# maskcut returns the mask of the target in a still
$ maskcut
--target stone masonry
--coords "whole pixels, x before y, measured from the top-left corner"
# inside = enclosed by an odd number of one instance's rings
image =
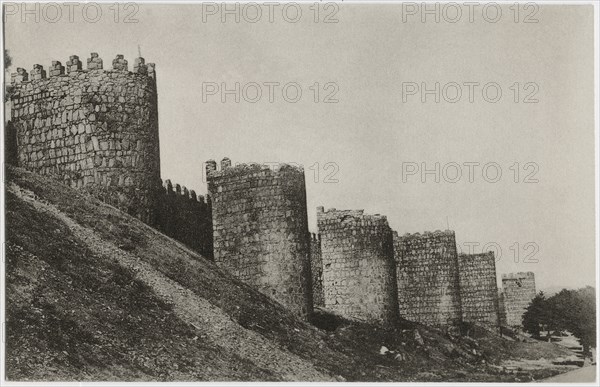
[[[479,254],[462,254],[458,255],[460,287],[460,293],[463,321],[474,322],[492,326],[498,326],[499,322],[499,312],[498,295],[496,281],[496,273],[494,252],[490,252]]]
[[[364,214],[362,210],[354,211],[348,210],[344,211],[332,209],[325,212],[322,206],[317,209],[318,231],[321,237],[321,247],[323,270],[323,286],[325,307],[344,316],[377,323],[392,324],[398,320],[398,308],[392,233],[385,216]]]
[[[535,281],[535,277],[533,272],[519,272],[517,273],[502,274],[502,278],[503,298],[506,317],[506,325],[513,327],[518,327],[522,326],[522,317],[527,307],[536,294]]]
[[[226,158],[221,161],[221,170],[217,172],[216,163],[212,160],[207,162],[208,191],[212,213],[214,252],[215,262],[241,280],[270,296],[298,314],[306,317],[312,310],[312,299],[310,265],[310,237],[307,218],[305,180],[303,169],[283,164],[276,170],[263,165],[251,164],[244,164],[232,167],[230,159]]]
[[[499,310],[499,322],[501,326],[505,326],[506,324],[506,310],[504,302],[504,294],[501,288],[498,288],[498,292]]]
[[[12,87],[5,131],[6,161],[43,175],[50,175],[72,187],[84,190],[142,220],[207,257],[243,281],[255,287],[305,318],[314,306],[322,306],[349,317],[387,324],[396,321],[398,316],[432,326],[446,326],[464,320],[494,325],[505,322],[511,326],[520,326],[523,312],[535,294],[535,280],[532,272],[503,275],[501,295],[496,292],[493,253],[457,256],[454,231],[399,236],[391,231],[384,216],[365,214],[361,211],[318,210],[318,234],[311,236],[308,231],[304,170],[286,164],[277,169],[255,164],[232,167],[229,158],[222,159],[220,171],[213,160],[207,163],[208,195],[206,199],[168,180],[161,186],[156,78],[155,65],[137,57],[131,71],[124,55],[117,55],[110,69],[104,69],[104,62],[97,53],[90,53],[85,70],[79,56],[73,55],[65,62],[53,61],[48,70],[36,63],[30,72],[20,67],[11,76]]]
[[[212,240],[212,220],[210,207],[206,202],[202,195],[197,195],[194,190],[188,191],[187,187],[176,184],[174,186],[170,180],[166,180],[163,185],[164,189],[159,198],[156,224],[156,228],[166,235],[181,242],[206,258],[212,259],[213,255]]]
[[[100,59],[96,53],[92,53],[84,70],[78,56],[71,56],[64,67],[59,61],[53,61],[48,72],[39,64],[34,65],[30,73],[19,67],[11,78],[14,91],[11,97],[11,122],[15,132],[18,165],[36,173],[55,176],[70,186],[87,190],[106,202],[112,204],[149,223],[153,223],[160,186],[160,166],[156,84],[153,64],[140,66],[131,72],[118,61],[111,70],[104,70]]]
[[[399,237],[395,232],[394,239],[398,286],[398,298],[401,317],[413,321],[433,326],[447,326],[459,324],[462,316],[461,308],[457,251],[454,231],[443,231],[410,234]]]
[[[321,240],[319,234],[311,233],[311,240],[310,252],[311,262],[312,287],[313,299],[313,305],[316,307],[324,307],[323,280],[323,267],[321,247]]]

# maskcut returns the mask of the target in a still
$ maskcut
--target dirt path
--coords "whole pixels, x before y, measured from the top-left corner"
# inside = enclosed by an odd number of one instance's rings
[[[218,308],[196,294],[170,279],[134,254],[122,250],[113,244],[98,237],[93,230],[83,227],[51,204],[38,200],[33,192],[23,189],[13,183],[9,183],[7,189],[39,210],[50,214],[68,226],[70,230],[88,246],[90,250],[107,259],[114,259],[121,265],[131,270],[139,280],[151,287],[157,296],[173,307],[176,314],[180,319],[194,327],[199,338],[212,343],[251,361],[259,367],[269,370],[288,381],[336,381],[332,377],[316,370],[313,364],[297,356],[282,349],[256,332],[245,329],[233,321]]]
[[[549,378],[539,381],[545,383],[590,383],[596,381],[596,376],[597,366],[588,366],[575,370],[571,371]]]

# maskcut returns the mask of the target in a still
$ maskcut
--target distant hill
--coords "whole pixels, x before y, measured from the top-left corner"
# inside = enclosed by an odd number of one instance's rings
[[[211,262],[134,218],[81,192],[65,186],[52,179],[9,167],[6,184],[6,317],[6,374],[8,380],[114,381],[118,380],[189,381],[442,381],[521,381],[556,374],[557,370],[511,371],[498,365],[511,358],[550,359],[567,354],[566,350],[549,343],[511,341],[481,329],[474,330],[474,338],[452,338],[435,330],[408,322],[388,330],[355,321],[349,321],[319,310],[310,324],[297,318],[276,302],[235,279]],[[380,355],[382,345],[395,352]]]

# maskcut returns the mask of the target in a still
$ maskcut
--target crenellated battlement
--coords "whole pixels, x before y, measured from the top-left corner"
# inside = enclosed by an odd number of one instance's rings
[[[530,272],[526,272],[508,273],[502,274],[502,279],[510,280],[513,279],[517,280],[518,279],[534,279],[535,277],[534,273],[529,271]]]
[[[340,222],[346,224],[354,223],[360,226],[368,226],[381,225],[388,226],[387,217],[379,214],[365,214],[363,209],[357,210],[338,210],[335,208],[331,208],[325,211],[321,205],[317,209],[317,218],[324,226],[331,222]]]
[[[462,253],[462,252],[457,255],[460,257],[469,257],[482,258],[486,258],[491,256],[493,257],[494,256],[494,252],[490,250],[490,251],[479,253],[472,254]]]
[[[396,232],[395,235],[402,239],[425,238],[436,238],[441,236],[448,237],[455,237],[455,232],[452,230],[443,230],[443,231],[438,229],[432,232],[430,231],[425,231],[422,233],[418,232],[414,233],[406,233],[401,236],[399,236]]]
[[[212,223],[210,206],[202,195],[197,195],[194,190],[189,190],[185,186],[178,184],[173,184],[171,179],[162,181],[162,190],[158,200],[156,228],[165,234],[183,243],[203,256],[210,259],[213,259],[212,236]]]
[[[87,60],[87,66],[85,70],[78,55],[71,55],[63,67],[61,62],[56,60],[51,62],[48,74],[43,66],[39,64],[34,64],[32,69],[29,73],[23,68],[17,68],[16,72],[11,74],[11,83],[14,85],[46,79],[48,79],[47,74],[50,78],[64,76],[75,76],[79,74],[95,71],[117,72],[127,72],[133,74],[140,74],[156,80],[155,63],[150,63],[146,64],[143,57],[134,58],[133,72],[128,72],[128,61],[119,53],[112,62],[112,69],[108,70],[104,70],[103,61],[96,52],[92,52]]]
[[[220,169],[217,169],[217,162],[211,159],[206,162],[206,175],[212,178],[217,178],[225,176],[247,176],[252,174],[256,174],[266,176],[269,174],[286,173],[291,172],[304,174],[304,168],[286,163],[282,163],[275,166],[269,164],[247,163],[239,163],[233,166],[231,161],[227,156],[220,161]]]
[[[162,181],[162,185],[165,195],[177,195],[184,199],[187,199],[193,202],[201,203],[206,205],[206,201],[203,195],[197,195],[194,190],[189,191],[185,186],[181,186],[178,184],[173,185],[170,179]]]

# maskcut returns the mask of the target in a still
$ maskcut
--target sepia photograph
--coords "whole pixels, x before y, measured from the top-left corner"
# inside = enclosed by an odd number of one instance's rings
[[[512,385],[521,384],[597,386],[599,219],[599,3],[595,1],[283,1],[165,1],[2,2],[3,83],[0,304],[0,386],[244,385],[249,382],[323,386],[380,383],[396,385]]]

